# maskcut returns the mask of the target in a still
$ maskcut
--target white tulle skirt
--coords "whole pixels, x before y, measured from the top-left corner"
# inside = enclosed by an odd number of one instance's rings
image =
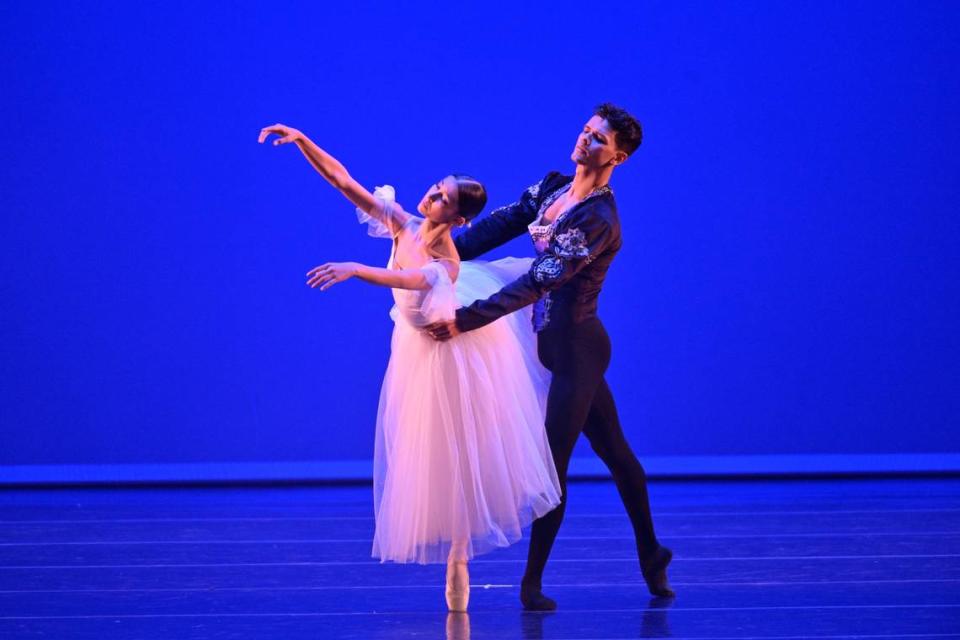
[[[395,309],[392,352],[382,388],[376,430],[374,477],[375,532],[372,556],[386,562],[444,563],[454,541],[465,545],[467,558],[518,541],[522,528],[559,505],[560,489],[544,429],[544,413],[549,375],[538,362],[528,313],[517,313],[443,343],[436,342]],[[463,263],[455,287],[457,300],[463,306],[493,293],[529,267],[529,260],[508,259],[491,263]]]

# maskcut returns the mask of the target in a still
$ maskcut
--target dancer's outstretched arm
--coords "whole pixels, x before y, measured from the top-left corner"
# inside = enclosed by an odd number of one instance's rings
[[[411,269],[393,270],[374,267],[354,262],[329,263],[316,267],[307,273],[307,285],[313,288],[319,287],[322,292],[340,282],[356,277],[366,282],[373,284],[391,288],[406,289],[426,289],[432,286],[425,271],[421,269]]]
[[[329,183],[337,189],[358,208],[380,221],[393,230],[396,223],[389,209],[353,178],[339,161],[318,146],[299,130],[278,123],[272,126],[265,127],[260,131],[258,142],[264,143],[272,133],[278,135],[273,141],[274,146],[290,143],[295,143],[308,161]]]

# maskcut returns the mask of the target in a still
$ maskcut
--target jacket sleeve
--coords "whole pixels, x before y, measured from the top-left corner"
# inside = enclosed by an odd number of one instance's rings
[[[548,185],[559,173],[551,172],[539,182],[527,188],[516,202],[499,208],[459,235],[453,240],[461,260],[471,260],[525,233],[529,224],[534,221]]]
[[[458,309],[456,313],[456,325],[460,331],[469,331],[483,326],[536,301],[547,292],[560,288],[611,246],[614,238],[610,223],[595,212],[587,210],[554,236],[545,252],[534,260],[529,271],[485,300],[478,300],[469,306]]]

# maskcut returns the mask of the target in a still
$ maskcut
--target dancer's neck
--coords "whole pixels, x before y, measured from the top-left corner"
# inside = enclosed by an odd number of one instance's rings
[[[428,218],[424,218],[422,225],[421,236],[435,238],[451,230],[452,225],[448,223],[438,223],[433,221]]]
[[[423,245],[429,249],[444,244],[447,240],[446,236],[450,235],[452,227],[449,223],[437,223],[426,218],[421,225],[419,236]]]
[[[610,165],[600,168],[590,168],[583,165],[577,165],[576,170],[569,193],[571,198],[577,200],[581,200],[594,191],[608,183],[613,172],[614,166]]]

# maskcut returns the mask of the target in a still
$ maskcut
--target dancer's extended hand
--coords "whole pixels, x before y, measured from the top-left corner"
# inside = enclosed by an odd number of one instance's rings
[[[343,263],[328,263],[314,268],[307,273],[307,285],[313,288],[319,287],[322,292],[337,283],[342,282],[356,275],[359,264],[351,262]]]
[[[436,322],[428,325],[424,329],[432,338],[438,341],[446,341],[462,333],[457,327],[454,320]]]
[[[258,139],[258,143],[264,143],[270,134],[276,134],[280,137],[273,140],[273,145],[276,146],[298,140],[302,135],[301,131],[278,123],[272,126],[264,127],[260,132]]]

